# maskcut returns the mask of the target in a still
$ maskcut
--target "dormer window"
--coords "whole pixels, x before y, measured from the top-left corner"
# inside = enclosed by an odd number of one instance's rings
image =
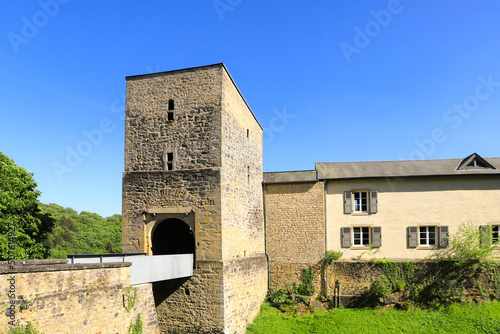
[[[462,160],[457,168],[457,170],[473,170],[496,169],[494,166],[489,163],[483,158],[477,154],[475,153],[471,155]]]

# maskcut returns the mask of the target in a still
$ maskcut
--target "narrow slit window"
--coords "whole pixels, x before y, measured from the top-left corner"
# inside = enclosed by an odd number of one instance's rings
[[[247,166],[247,180],[249,184],[250,182],[250,168],[251,167]]]
[[[173,170],[173,153],[167,153],[167,170]]]
[[[249,138],[249,133],[250,133],[249,129],[247,129],[247,138]]]
[[[172,99],[171,98],[168,102],[168,107],[167,118],[169,121],[173,121],[174,119],[174,112],[173,114],[174,108],[174,100]]]

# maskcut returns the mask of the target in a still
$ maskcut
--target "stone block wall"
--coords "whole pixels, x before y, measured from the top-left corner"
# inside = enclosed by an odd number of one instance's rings
[[[257,256],[228,260],[224,262],[224,309],[225,333],[245,333],[247,325],[251,323],[257,315],[264,300],[267,292],[267,265],[266,256]]]
[[[221,69],[223,64],[218,65],[138,76],[127,77],[125,133],[125,172],[132,171],[157,171],[165,170],[165,152],[173,153],[173,166],[175,170],[220,167],[221,163],[220,144],[221,93],[222,81]],[[168,110],[169,99],[174,101],[174,110]],[[173,112],[173,120],[168,119],[168,112]]]
[[[221,175],[222,245],[224,269],[224,326],[227,333],[244,333],[247,326],[257,314],[266,295],[267,289],[267,262],[265,256],[262,185],[262,129],[229,74],[224,70],[223,75],[222,104],[222,166]]]
[[[222,262],[212,261],[197,261],[193,276],[188,278],[153,283],[153,289],[157,308],[158,320],[163,333],[224,333],[224,303],[223,298],[224,294],[222,282],[223,282],[223,267]]]
[[[302,270],[309,266],[314,266],[317,273],[316,278],[319,286],[320,265],[325,253],[325,232],[324,187],[323,182],[300,182],[296,183],[265,183],[265,206],[267,230],[267,245],[270,263],[270,289],[275,290],[293,282],[300,283],[300,275]]]
[[[66,260],[30,260],[28,261],[17,261],[14,270],[10,270],[6,264],[0,264],[0,307],[2,314],[0,321],[0,333],[8,330],[11,312],[11,301],[15,301],[14,317],[16,322],[25,325],[29,322],[40,331],[46,334],[70,333],[75,334],[82,333],[126,333],[131,323],[136,323],[139,313],[143,324],[143,333],[159,333],[159,329],[153,299],[151,284],[146,284],[130,287],[130,263],[78,264],[65,264]],[[134,289],[137,289],[137,296],[132,308],[128,312],[123,301],[134,296]]]
[[[154,284],[155,298],[161,331],[171,331],[170,324],[179,332],[208,332],[213,330],[228,333],[242,333],[258,311],[265,297],[267,285],[266,262],[264,253],[264,230],[261,182],[262,174],[262,129],[232,80],[223,63],[202,67],[127,78],[127,91],[125,149],[125,171],[123,179],[122,238],[124,252],[151,252],[152,237],[156,226],[169,218],[180,219],[190,226],[195,238],[195,269],[192,278]],[[174,100],[173,120],[168,106],[170,99]],[[239,309],[228,309],[236,305]]]
[[[230,259],[264,255],[264,232],[262,188],[262,129],[228,73],[223,70],[222,109],[222,157],[221,188],[223,243],[223,260]]]
[[[129,172],[124,174],[123,182],[122,221],[122,247],[124,252],[151,252],[150,236],[145,233],[147,225],[155,222],[150,220],[151,214],[146,213],[156,209],[183,208],[193,210],[191,214],[195,216],[195,232],[196,260],[219,260],[222,252],[221,240],[220,211],[220,170],[215,168],[187,170],[160,172]]]

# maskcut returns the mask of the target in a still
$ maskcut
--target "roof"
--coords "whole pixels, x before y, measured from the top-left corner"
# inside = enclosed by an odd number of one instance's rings
[[[305,171],[298,171],[276,172],[267,172],[263,174],[263,183],[286,183],[309,182],[317,182],[316,170],[307,170]]]
[[[356,162],[320,162],[316,163],[316,168],[318,175],[318,179],[341,179],[364,178],[406,177],[419,176],[447,176],[470,175],[484,175],[495,174],[500,175],[500,158],[483,158],[475,153],[463,159],[444,159],[422,160],[382,161]]]

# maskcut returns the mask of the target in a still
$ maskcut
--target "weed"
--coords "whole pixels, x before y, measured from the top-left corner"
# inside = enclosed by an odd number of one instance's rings
[[[143,332],[143,325],[140,314],[139,313],[136,319],[136,323],[134,325],[131,320],[131,322],[127,333],[130,334],[142,334]]]
[[[343,253],[343,252],[340,251],[328,250],[325,253],[325,255],[324,260],[327,265],[330,265],[342,257]]]

